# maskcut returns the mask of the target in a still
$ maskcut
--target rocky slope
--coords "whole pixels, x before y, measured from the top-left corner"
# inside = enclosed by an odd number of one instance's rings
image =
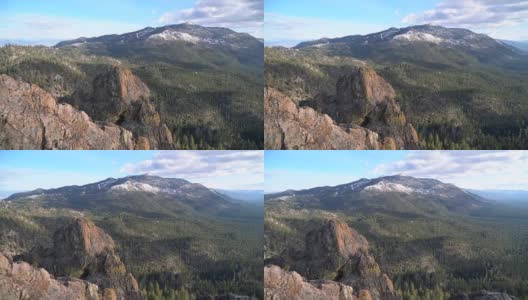
[[[20,81],[6,75],[0,75],[0,148],[6,149],[154,149],[171,147],[172,135],[165,125],[160,124],[159,115],[148,99],[148,88],[128,70],[116,66],[109,74],[94,81],[94,98],[72,101],[73,106],[83,109],[79,111],[71,105],[58,102],[51,94],[35,85]]]
[[[0,298],[8,300],[25,299],[60,300],[78,299],[79,300],[102,300],[103,296],[98,286],[83,280],[72,278],[58,278],[56,279],[45,270],[41,268],[36,268],[25,262],[12,262],[7,257],[0,253]],[[106,295],[110,296],[111,292],[107,290]],[[104,299],[113,299],[110,297]]]
[[[336,95],[317,94],[314,99],[307,101],[306,106],[301,108],[291,99],[272,88],[267,88],[265,92],[265,140],[267,149],[415,149],[419,147],[418,135],[413,126],[409,123],[396,100],[396,94],[392,86],[370,69],[359,66],[347,75],[340,78],[336,85]]]
[[[325,281],[306,283],[299,274],[293,273],[288,274],[272,266],[265,271],[270,278],[265,278],[265,294],[271,299],[288,299],[289,293],[306,293],[313,296],[309,299],[356,299],[352,296],[364,299],[385,300],[400,299],[399,295],[395,292],[392,282],[387,275],[382,273],[374,258],[369,252],[368,243],[364,237],[351,228],[345,223],[329,219],[324,225],[308,233],[305,238],[305,248],[304,253],[289,253],[279,259],[288,262],[289,267],[312,280],[325,279]],[[329,290],[315,292],[314,283],[319,284],[319,289],[324,286]]]
[[[300,107],[287,96],[272,88],[265,89],[265,145],[266,149],[320,149],[324,150],[341,149],[378,149],[381,147],[378,135],[373,132],[358,126],[352,126],[348,128],[337,125],[328,115],[319,113],[310,107]]]
[[[66,97],[64,100],[90,115],[93,119],[116,124],[133,132],[136,137],[143,148],[152,149],[171,149],[173,141],[172,134],[165,124],[161,124],[160,117],[154,105],[150,100],[151,94],[149,89],[145,83],[144,83],[128,69],[120,66],[114,66],[109,71],[101,73],[95,77],[92,86],[91,94],[84,91],[78,91],[71,97]]]
[[[322,96],[316,97],[316,105],[322,111],[330,115],[337,123],[344,124],[352,124],[364,127],[379,134],[386,149],[414,149],[418,148],[419,144],[418,134],[414,128],[407,120],[406,116],[401,110],[396,98],[396,93],[391,85],[381,77],[372,69],[364,67],[358,67],[349,74],[338,79],[336,86],[336,92],[335,96]]]
[[[135,143],[131,132],[113,124],[94,122],[86,113],[74,109],[71,105],[58,103],[56,99],[38,86],[16,80],[6,75],[0,75],[0,148],[7,149],[135,149]]]
[[[353,288],[349,286],[336,282],[328,280],[320,280],[308,281],[295,271],[288,272],[277,266],[271,265],[264,268],[265,299],[274,300],[284,300],[288,299],[295,300],[322,300],[324,299],[355,300],[359,299],[353,293]]]
[[[41,246],[34,248],[28,253],[15,257],[16,262],[10,262],[5,256],[0,256],[0,285],[13,288],[6,293],[6,299],[143,299],[136,280],[133,275],[127,272],[125,267],[116,253],[113,239],[93,223],[85,219],[75,219],[66,226],[57,230],[53,237],[53,246],[49,248]],[[32,265],[40,267],[36,270]],[[1,288],[0,292],[7,292]]]

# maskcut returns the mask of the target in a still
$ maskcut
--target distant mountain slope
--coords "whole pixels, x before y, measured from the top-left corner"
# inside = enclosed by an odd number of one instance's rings
[[[110,178],[100,182],[79,186],[69,186],[48,190],[38,189],[34,191],[19,193],[12,195],[4,200],[20,204],[79,209],[99,211],[107,209],[117,212],[133,212],[143,215],[150,215],[157,214],[161,216],[173,216],[186,211],[196,213],[217,214],[226,209],[232,204],[201,184],[195,184],[182,179],[166,178],[144,175],[116,179]]]
[[[215,189],[215,191],[219,193],[227,196],[236,200],[254,202],[262,202],[264,198],[264,191],[260,190],[231,190],[219,189]]]
[[[528,52],[528,41],[516,41],[502,40],[500,41],[516,48],[521,50],[525,52]]]
[[[353,35],[345,37],[304,42],[291,49],[278,47],[265,49],[266,68],[265,75],[267,85],[308,106],[317,97],[332,95],[340,78],[349,75],[358,67],[371,67],[394,88],[397,100],[408,120],[417,130],[423,148],[432,149],[525,149],[528,145],[528,134],[526,130],[528,107],[528,71],[528,57],[514,47],[485,35],[462,29],[425,25],[402,28],[392,28],[381,32],[365,35]]]
[[[396,175],[371,179],[362,179],[351,183],[330,187],[319,187],[306,190],[294,191],[290,190],[285,192],[266,195],[266,202],[279,201],[288,206],[339,211],[351,211],[356,210],[367,211],[377,210],[391,212],[399,212],[423,214],[443,214],[449,212],[468,212],[485,206],[486,202],[478,196],[467,192],[451,184],[446,184],[434,179],[416,178]]]

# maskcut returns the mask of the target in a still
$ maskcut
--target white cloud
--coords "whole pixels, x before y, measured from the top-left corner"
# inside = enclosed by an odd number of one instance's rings
[[[15,15],[1,15],[0,28],[0,39],[13,40],[25,40],[29,41],[34,40],[53,40],[51,41],[72,39],[80,37],[91,37],[109,34],[120,34],[141,29],[143,26],[136,24],[105,20],[93,20],[33,14],[17,14]]]
[[[497,36],[503,37],[505,35],[511,36],[511,34],[501,32],[505,27],[511,30],[515,28],[519,29],[519,25],[527,23],[528,17],[528,1],[508,0],[442,0],[435,8],[421,12],[407,15],[402,19],[402,23],[413,24],[422,24],[426,23],[450,27],[459,27],[471,29]],[[521,34],[526,37],[526,32],[522,33],[518,33],[517,37]]]
[[[167,12],[162,15],[158,21],[163,24],[188,22],[198,24],[204,26],[225,27],[230,28],[236,31],[246,32],[258,37],[262,37],[262,30],[264,15],[264,7],[263,0],[198,0],[192,8],[182,10],[175,12]]]
[[[318,18],[297,17],[289,16],[273,13],[267,13],[265,16],[264,34],[266,43],[270,45],[283,41],[287,41],[289,46],[293,41],[298,42],[319,39],[324,37],[331,38],[347,36],[353,34],[367,34],[387,29],[387,25],[383,24],[369,23],[363,23],[346,20],[338,20]]]
[[[183,178],[195,182],[201,183],[212,188],[235,189],[262,189],[263,184],[264,160],[262,151],[161,151],[156,153],[152,159],[146,160],[136,163],[130,163],[125,165],[121,168],[120,172],[127,175],[136,174],[149,174],[158,176]]]
[[[528,190],[528,152],[524,151],[414,151],[409,153],[405,159],[400,160],[386,164],[380,164],[373,171],[380,176],[387,175],[401,174],[407,176],[433,178],[465,188],[480,189],[521,189]]]

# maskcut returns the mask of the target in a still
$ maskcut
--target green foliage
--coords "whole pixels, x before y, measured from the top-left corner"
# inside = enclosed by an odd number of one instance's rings
[[[0,47],[0,74],[5,74],[38,85],[65,102],[75,91],[91,92],[93,78],[113,65],[125,65],[147,84],[152,94],[152,99],[162,119],[172,132],[174,137],[174,149],[263,149],[263,112],[262,99],[263,65],[253,59],[241,60],[236,55],[210,49],[191,49],[184,45],[170,46],[156,46],[139,43],[105,48],[85,47],[50,48],[46,47],[12,46]]]
[[[118,252],[128,271],[135,275],[143,291],[148,299],[194,299],[198,296],[209,296],[229,294],[248,295],[263,299],[262,284],[263,280],[262,267],[263,230],[262,206],[240,205],[236,213],[214,215],[199,213],[180,207],[156,207],[154,199],[140,198],[148,204],[133,208],[107,206],[96,210],[94,200],[86,199],[85,206],[79,206],[74,210],[59,199],[54,202],[24,203],[25,202],[0,203],[0,251],[7,253],[20,254],[38,245],[50,245],[53,232],[65,224],[73,217],[79,217],[81,213],[92,220],[113,238],[116,243]],[[106,197],[103,201],[115,201]]]
[[[373,45],[338,44],[321,48],[316,47],[300,49],[266,48],[265,53],[266,66],[265,71],[266,85],[276,88],[298,101],[311,100],[319,94],[335,94],[335,86],[338,79],[356,66],[367,65],[372,67],[395,88],[398,100],[409,121],[417,128],[423,149],[526,149],[528,145],[528,67],[528,56],[504,56],[493,52],[487,56],[425,43],[417,43],[410,46],[389,43]]]
[[[367,238],[371,250],[384,273],[388,274],[395,286],[405,299],[446,299],[451,295],[461,292],[471,292],[483,289],[494,291],[502,291],[521,299],[528,294],[528,260],[526,256],[528,252],[528,210],[524,207],[507,204],[493,205],[472,212],[471,215],[451,212],[439,209],[411,209],[394,197],[389,201],[391,205],[378,206],[372,205],[363,206],[353,205],[354,199],[345,200],[351,207],[335,207],[302,209],[288,201],[270,201],[265,203],[265,258],[272,262],[284,253],[295,253],[304,251],[304,238],[308,232],[320,226],[327,218],[336,218],[346,222]],[[325,197],[325,205],[330,205],[332,197]],[[289,261],[281,261],[287,270]],[[376,202],[373,198],[368,202]]]

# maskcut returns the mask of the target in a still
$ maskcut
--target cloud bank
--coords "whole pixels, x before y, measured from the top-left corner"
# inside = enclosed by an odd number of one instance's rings
[[[410,24],[422,24],[426,23],[450,27],[460,27],[477,30],[484,32],[502,34],[509,34],[501,31],[506,27],[515,30],[512,28],[522,24],[526,24],[528,19],[528,1],[508,0],[442,0],[432,9],[417,13],[408,14],[402,20],[403,23]]]
[[[264,159],[262,151],[160,151],[154,155],[153,159],[146,160],[136,163],[130,163],[123,166],[119,171],[127,175],[138,174],[148,174],[165,177],[174,177],[181,178],[200,183],[212,188],[247,189],[262,189],[264,177]]]
[[[175,12],[167,12],[162,15],[158,21],[163,24],[167,24],[189,22],[205,26],[222,27],[230,28],[236,31],[246,32],[258,37],[262,37],[262,33],[264,17],[264,5],[263,0],[198,0],[192,8],[182,10]]]
[[[528,189],[528,152],[524,151],[413,151],[404,159],[386,164],[380,164],[373,171],[380,176],[398,174],[416,177],[434,178],[445,182],[452,183],[460,187],[478,189]]]

